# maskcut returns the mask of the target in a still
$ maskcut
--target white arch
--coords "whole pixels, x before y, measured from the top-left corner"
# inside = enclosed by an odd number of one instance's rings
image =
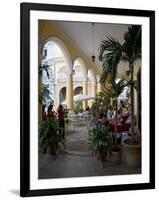
[[[66,86],[63,87],[62,86],[58,92],[58,96],[62,90],[63,89],[67,90],[65,89],[67,89]]]
[[[66,86],[63,87],[61,87],[60,90],[59,89],[57,96],[58,94],[58,99],[60,96],[61,91],[62,93],[62,89],[65,89],[65,97],[64,101],[66,101],[67,96],[66,98],[66,90],[67,90]],[[60,104],[59,100],[58,101]]]
[[[73,68],[71,56],[68,49],[64,43],[63,44],[63,40],[62,42],[59,38],[55,37],[51,37],[53,36],[49,37],[43,42],[42,50],[43,49],[46,43],[50,41],[52,41],[58,46],[59,46],[62,52],[63,53],[66,60],[66,63],[69,71],[72,72],[72,68]]]
[[[74,60],[73,69],[75,65],[76,60],[77,61],[78,61],[80,65],[83,77],[86,78],[87,78],[87,69],[85,64],[82,58],[80,57],[78,57]]]
[[[73,88],[73,91],[74,93],[77,88],[81,88],[83,93],[83,86],[79,85],[81,86],[77,86]]]
[[[57,93],[58,96],[60,92],[60,91],[62,88],[66,88],[67,91],[67,89],[66,85],[62,85],[58,88]]]
[[[82,88],[83,91],[83,86],[82,85],[78,85],[73,88],[74,92],[77,88]]]
[[[83,84],[81,83],[82,84],[77,83],[79,84],[73,86],[73,90],[77,88],[78,87],[82,87],[83,89]]]

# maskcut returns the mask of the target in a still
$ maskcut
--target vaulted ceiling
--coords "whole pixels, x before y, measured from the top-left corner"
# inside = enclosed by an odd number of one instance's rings
[[[67,37],[71,40],[91,59],[91,57],[93,53],[93,47],[92,28],[92,23],[75,22],[59,21],[52,21],[52,23],[56,23],[56,25],[60,28],[62,32],[64,32]],[[101,61],[100,63],[98,59],[99,53],[99,45],[100,47],[101,40],[105,39],[108,35],[118,40],[122,43],[123,43],[123,35],[128,29],[128,25],[124,24],[111,24],[95,23],[94,26],[94,51],[96,58],[95,62],[98,67],[101,67]],[[121,71],[123,71],[127,70],[127,64],[123,63],[121,63],[119,67],[121,73]]]

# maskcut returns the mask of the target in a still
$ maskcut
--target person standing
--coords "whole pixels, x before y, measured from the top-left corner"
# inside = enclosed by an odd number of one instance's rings
[[[47,117],[50,119],[54,119],[56,116],[56,114],[54,110],[53,111],[53,106],[54,105],[50,104],[47,111]]]
[[[59,127],[63,128],[63,139],[65,136],[65,128],[64,115],[63,105],[60,104],[58,108],[58,117]]]
[[[114,119],[114,112],[111,105],[110,107],[109,105],[109,108],[107,112],[107,120],[110,121],[113,119]]]

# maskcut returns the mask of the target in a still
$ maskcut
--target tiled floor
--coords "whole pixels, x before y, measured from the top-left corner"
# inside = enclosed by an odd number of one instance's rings
[[[101,167],[101,163],[95,158],[97,157],[92,157],[91,152],[88,147],[88,136],[87,127],[89,122],[87,121],[83,122],[75,123],[71,126],[71,132],[66,132],[66,147],[65,151],[60,152],[57,157],[53,156],[51,156],[48,154],[43,154],[39,153],[39,178],[41,179],[56,178],[77,177],[96,176],[118,175],[131,174],[137,174],[141,173],[141,169],[140,168],[136,169],[132,169],[127,167],[124,163],[118,164],[120,165],[115,165],[110,161],[108,161],[102,162],[102,169]]]
[[[99,161],[94,157],[89,156],[73,155],[72,155],[64,153],[57,156],[59,157],[56,158],[47,154],[40,154],[39,157],[39,178],[43,179],[54,178],[78,177],[95,176],[113,175],[132,174],[136,174],[141,173],[140,169],[136,169],[126,168],[128,167],[123,164],[117,165],[112,164],[111,161],[106,161],[102,163],[103,167],[102,169]]]
[[[80,121],[72,123],[71,128],[72,129],[68,132],[66,132],[66,150],[72,151],[76,151],[83,152],[91,154],[91,153],[88,147],[88,126],[90,122],[89,120],[82,120],[84,121]]]

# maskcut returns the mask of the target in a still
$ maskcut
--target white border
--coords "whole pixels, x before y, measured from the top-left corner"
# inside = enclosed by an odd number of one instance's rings
[[[138,183],[149,183],[149,18],[147,17],[118,16],[112,15],[89,14],[71,13],[52,12],[40,11],[31,11],[30,16],[30,189],[44,189],[63,188],[87,186],[112,185]],[[38,181],[38,116],[38,63],[38,19],[54,20],[81,21],[86,22],[86,18],[90,22],[108,23],[131,24],[138,24],[142,25],[142,90],[142,117],[142,136],[142,174],[135,175],[109,176],[73,178],[46,179]]]

